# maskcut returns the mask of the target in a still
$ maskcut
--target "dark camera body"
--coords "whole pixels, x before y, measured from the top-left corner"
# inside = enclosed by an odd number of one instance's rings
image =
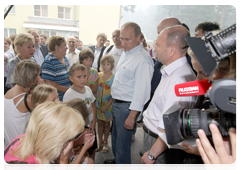
[[[198,129],[203,129],[208,137],[212,135],[209,128],[209,124],[214,123],[217,125],[223,137],[224,136],[229,136],[228,131],[230,127],[236,128],[236,79],[221,79],[213,81],[211,89],[206,92],[205,97],[210,100],[211,104],[210,108],[204,111],[200,108],[190,109],[184,109],[179,105],[175,105],[170,108],[164,113],[163,118],[167,140],[168,144],[176,144],[191,136],[197,138],[198,134],[197,133]],[[218,65],[221,60],[223,60],[236,52],[236,24],[233,25],[214,36],[213,36],[211,32],[206,33],[205,40],[199,38],[191,37],[185,37],[185,40],[192,50],[205,73],[205,74],[211,78]]]
[[[228,129],[231,127],[236,127],[236,114],[220,111],[212,107],[204,111],[200,109],[185,109],[183,108],[179,105],[173,105],[168,111],[164,113],[163,118],[165,129],[168,144],[169,144],[173,145],[178,143],[189,137],[198,137],[197,133],[198,129],[203,129],[205,132],[207,136],[211,136],[211,133],[209,128],[209,124],[214,123],[217,125],[223,137],[224,136],[229,136],[228,133]]]

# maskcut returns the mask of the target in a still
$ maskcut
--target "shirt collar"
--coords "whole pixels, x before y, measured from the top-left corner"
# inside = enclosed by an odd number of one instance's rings
[[[101,50],[103,47],[103,46],[98,49],[97,49],[97,45],[95,45],[95,50]]]
[[[187,63],[187,60],[185,56],[183,57],[182,57],[173,62],[168,65],[164,67],[163,67],[161,71],[162,75],[167,74],[167,75],[171,75],[172,73],[183,65]]]
[[[66,53],[71,53],[69,49],[68,48]],[[77,54],[76,53],[76,48],[73,53]]]
[[[123,51],[127,54],[130,54],[135,52],[136,51],[141,50],[139,49],[144,47],[143,46],[141,43],[139,45],[128,51]]]
[[[112,54],[121,55],[123,51],[123,48],[119,49],[118,49],[114,46],[112,50],[113,50]]]
[[[39,43],[38,48],[39,50],[41,47]]]

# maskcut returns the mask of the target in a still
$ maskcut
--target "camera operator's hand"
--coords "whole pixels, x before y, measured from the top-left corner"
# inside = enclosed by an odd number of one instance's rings
[[[212,134],[213,142],[215,147],[215,151],[214,149],[211,145],[205,134],[205,133],[202,129],[198,130],[198,135],[200,139],[197,139],[196,141],[199,152],[205,164],[227,164],[234,163],[236,159],[236,132],[235,128],[230,128],[229,133],[230,137],[231,149],[231,154],[229,154],[223,140],[222,136],[219,131],[216,125],[214,124],[210,124],[209,126]]]
[[[200,154],[198,150],[197,146],[194,147],[190,145],[187,143],[182,143],[181,146],[183,146],[189,149],[181,149],[187,153],[196,155],[200,156]]]

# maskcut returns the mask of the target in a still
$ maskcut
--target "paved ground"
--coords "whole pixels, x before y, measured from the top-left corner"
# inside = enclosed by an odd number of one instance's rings
[[[141,156],[139,154],[140,150],[144,149],[143,148],[143,131],[142,127],[137,127],[137,130],[135,135],[135,139],[132,143],[131,150],[131,160],[132,164],[141,164]],[[96,151],[95,159],[95,163],[102,164],[103,164],[104,160],[109,159],[113,159],[114,157],[112,153],[111,142],[111,135],[109,135],[108,142],[109,147],[109,151],[107,153],[97,152]]]

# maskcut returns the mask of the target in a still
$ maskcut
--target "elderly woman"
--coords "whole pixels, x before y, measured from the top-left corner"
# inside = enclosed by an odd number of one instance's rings
[[[5,94],[4,99],[4,141],[5,147],[16,137],[24,132],[24,129],[27,121],[30,114],[29,110],[26,105],[28,105],[31,110],[33,109],[31,102],[31,95],[28,95],[28,97],[25,97],[26,94],[29,93],[31,87],[35,85],[40,78],[40,74],[41,70],[40,66],[35,62],[28,59],[27,60],[23,60],[19,62],[16,66],[13,74],[13,78],[16,85]]]
[[[81,115],[75,110],[70,107],[63,104],[49,101],[39,105],[39,106],[35,108],[30,117],[24,134],[20,135],[14,139],[8,147],[4,151],[4,157],[5,161],[9,163],[15,162],[24,162],[32,164],[45,164],[57,162],[63,164],[69,163],[68,159],[75,140],[80,136],[84,129],[84,121]]]
[[[44,79],[46,84],[49,84],[57,88],[59,96],[59,98],[62,102],[63,96],[64,94],[71,85],[71,82],[69,78],[69,68],[70,66],[67,58],[65,57],[67,48],[66,46],[66,42],[64,38],[59,36],[53,36],[49,38],[49,43],[48,47],[52,54],[48,54],[45,58],[43,63],[41,67],[42,69],[42,79]]]
[[[7,88],[12,88],[15,84],[13,77],[13,75],[15,67],[19,61],[27,59],[31,59],[33,61],[37,61],[33,58],[34,50],[34,38],[31,34],[27,33],[21,33],[17,35],[14,41],[14,45],[18,55],[17,55],[11,59],[9,61],[7,65],[7,81],[5,86],[9,87]]]

